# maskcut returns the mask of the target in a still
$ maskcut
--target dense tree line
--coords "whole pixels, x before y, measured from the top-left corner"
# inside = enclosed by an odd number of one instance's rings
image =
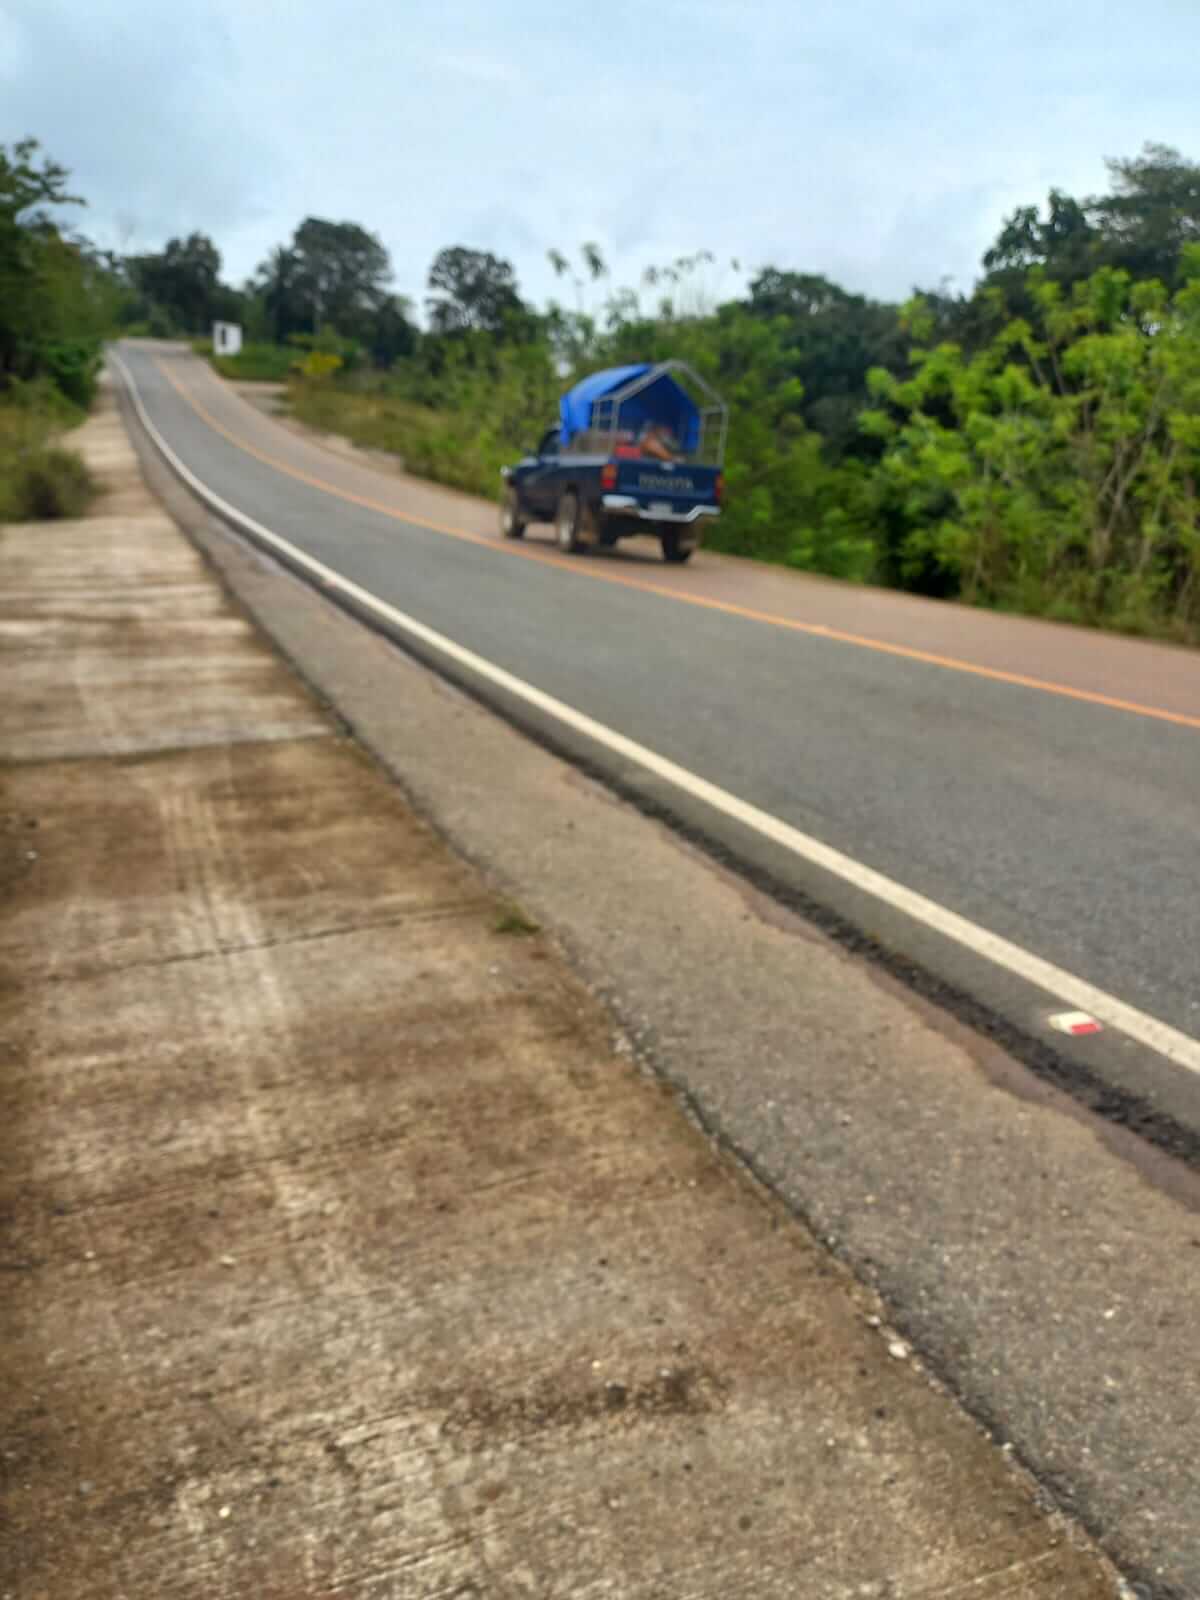
[[[739,298],[723,300],[706,287],[716,264],[705,250],[646,272],[636,286],[616,286],[597,246],[547,252],[566,299],[538,310],[523,299],[512,265],[488,252],[459,245],[440,252],[428,271],[424,326],[392,287],[391,262],[381,241],[360,224],[307,217],[239,289],[223,282],[218,248],[201,233],[169,241],[160,253],[105,257],[49,218],[70,200],[66,174],[27,142],[0,156],[0,385],[42,374],[83,400],[106,331],[205,336],[214,320],[240,321],[251,345],[233,370],[282,376],[299,369],[292,400],[300,414],[401,453],[416,471],[491,493],[499,465],[536,435],[574,374],[612,362],[681,356],[710,378],[732,403],[728,507],[716,536],[725,548],[841,576],[1071,618],[1200,639],[1200,537],[1196,486],[1200,454],[1200,167],[1161,144],[1111,164],[1108,192],[1080,199],[1052,190],[1044,205],[1019,207],[1004,221],[969,294],[932,286],[899,306],[849,292],[821,275],[764,267]]]
[[[83,205],[67,188],[67,171],[42,155],[34,140],[25,140],[8,149],[0,145],[0,391],[44,377],[75,403],[86,405],[90,399],[102,339],[111,326],[115,305],[115,290],[108,262],[83,239],[54,220],[52,210]]]
[[[83,460],[58,444],[57,435],[80,418],[92,397],[103,337],[111,326],[116,301],[108,265],[85,241],[57,223],[53,213],[82,203],[67,189],[68,175],[61,166],[43,157],[35,141],[25,140],[8,149],[0,145],[0,521],[79,514],[93,490]]]

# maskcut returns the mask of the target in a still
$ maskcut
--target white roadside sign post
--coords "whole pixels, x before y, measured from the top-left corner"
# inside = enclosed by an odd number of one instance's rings
[[[241,325],[224,322],[214,322],[213,327],[213,350],[216,355],[235,356],[242,350],[243,335]]]

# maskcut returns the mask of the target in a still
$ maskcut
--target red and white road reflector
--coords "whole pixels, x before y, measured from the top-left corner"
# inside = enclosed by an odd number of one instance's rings
[[[1103,1027],[1096,1019],[1081,1011],[1070,1011],[1053,1015],[1049,1018],[1050,1026],[1062,1033],[1072,1036],[1081,1036],[1100,1033]]]

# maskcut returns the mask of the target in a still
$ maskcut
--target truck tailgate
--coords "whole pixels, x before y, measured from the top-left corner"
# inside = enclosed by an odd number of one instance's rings
[[[628,459],[618,461],[616,492],[636,497],[640,504],[650,509],[659,504],[666,510],[680,512],[699,504],[716,505],[719,499],[716,484],[718,470],[712,467]]]

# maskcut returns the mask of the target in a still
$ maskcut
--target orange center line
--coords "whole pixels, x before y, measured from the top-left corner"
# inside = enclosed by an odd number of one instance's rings
[[[391,519],[476,545],[493,554],[523,559],[569,571],[577,577],[614,584],[762,624],[1005,684],[1091,704],[1200,731],[1200,716],[1171,711],[1071,686],[848,632],[824,624],[805,622],[723,600],[685,593],[630,575],[600,571],[574,560],[511,545],[462,528],[408,515],[383,502],[345,489],[290,465],[244,441],[222,424],[186,389],[160,358],[154,362],[181,399],[214,431],[238,449],[283,474],[341,500],[378,513]]]

